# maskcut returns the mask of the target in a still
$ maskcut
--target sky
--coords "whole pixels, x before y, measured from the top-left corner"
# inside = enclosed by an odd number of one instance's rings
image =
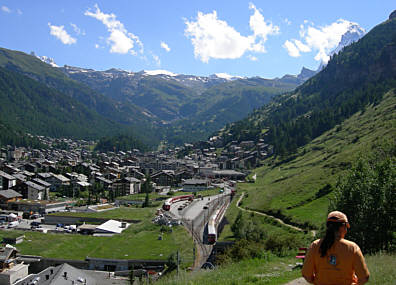
[[[274,78],[289,74],[298,74],[303,66],[316,70],[321,61],[328,61],[327,54],[336,47],[342,35],[350,25],[357,24],[367,32],[379,23],[384,22],[396,7],[394,0],[348,0],[316,1],[252,0],[202,0],[198,1],[176,0],[116,0],[112,1],[28,0],[0,0],[0,47],[51,57],[60,66],[67,65],[98,70],[105,70],[115,68],[136,72],[143,70],[167,70],[177,74],[184,74],[206,76],[217,73],[225,73],[235,76]]]

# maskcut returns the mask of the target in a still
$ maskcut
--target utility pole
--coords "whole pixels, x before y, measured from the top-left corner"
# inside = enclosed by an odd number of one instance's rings
[[[177,251],[177,275],[179,279],[179,251]]]

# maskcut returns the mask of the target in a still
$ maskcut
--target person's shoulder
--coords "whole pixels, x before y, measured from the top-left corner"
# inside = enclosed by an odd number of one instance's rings
[[[341,243],[351,249],[358,250],[356,249],[360,249],[358,245],[354,242],[349,240],[343,239],[341,239],[340,242]]]
[[[321,239],[318,239],[316,240],[311,243],[311,247],[319,247],[320,245]]]

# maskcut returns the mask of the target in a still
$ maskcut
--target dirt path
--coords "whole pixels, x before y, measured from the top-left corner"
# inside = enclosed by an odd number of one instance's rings
[[[244,211],[254,213],[260,215],[269,217],[273,219],[286,226],[298,231],[304,231],[304,230],[300,228],[286,223],[282,220],[273,216],[260,212],[243,208],[239,206],[239,205],[245,194],[245,192],[244,191],[238,200],[236,204],[238,208]]]
[[[304,278],[302,277],[297,279],[296,279],[288,283],[284,284],[285,285],[308,285],[311,283],[306,282]]]

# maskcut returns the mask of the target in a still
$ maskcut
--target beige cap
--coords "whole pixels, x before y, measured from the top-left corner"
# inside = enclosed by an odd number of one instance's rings
[[[350,228],[350,226],[346,215],[343,213],[339,211],[333,211],[328,214],[327,221],[336,222],[346,223],[347,227]]]

